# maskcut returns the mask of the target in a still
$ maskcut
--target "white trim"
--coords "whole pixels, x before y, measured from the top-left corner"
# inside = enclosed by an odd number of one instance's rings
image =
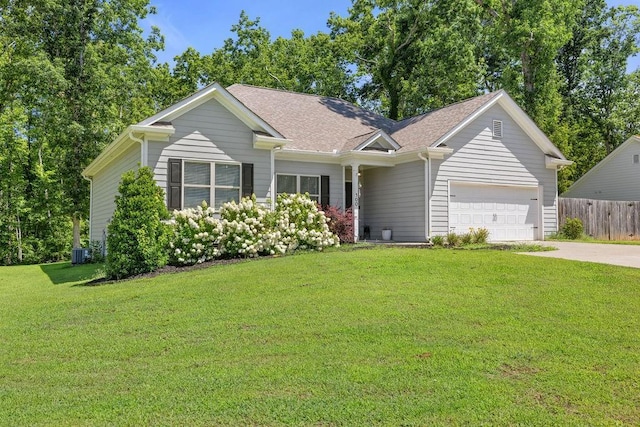
[[[498,120],[494,119],[492,121],[492,137],[498,139],[502,139],[503,135],[503,124],[502,120]]]
[[[271,210],[275,212],[277,197],[276,191],[276,187],[275,156],[275,149],[270,150],[270,178],[271,176],[270,188]]]
[[[139,133],[144,138],[147,134],[153,140],[159,140],[167,138],[175,133],[175,128],[171,127],[148,127],[133,125],[128,127],[111,143],[82,171],[82,175],[86,177],[94,176],[114,159],[127,150],[131,145],[140,140],[132,134]]]
[[[566,166],[573,164],[573,161],[560,159],[552,157],[548,155],[545,155],[545,165],[547,169],[560,169]]]
[[[294,173],[282,173],[276,173],[276,197],[280,194],[284,194],[285,192],[281,193],[277,192],[277,178],[280,176],[295,176],[296,178],[296,194],[302,194],[300,188],[300,183],[301,177],[310,178],[318,178],[318,189],[317,198],[318,198],[317,202],[320,203],[322,194],[322,182],[321,175],[296,174]],[[309,197],[313,197],[317,195],[309,193]],[[291,194],[290,192],[286,194]]]
[[[267,149],[271,150],[277,148],[282,148],[291,143],[291,140],[253,133],[253,147],[257,149]]]
[[[92,177],[83,176],[84,179],[90,182],[90,198],[89,202],[90,202],[89,208],[90,206],[89,213],[89,243],[91,247],[92,237],[92,229],[93,223],[92,216],[94,212],[93,204],[94,200],[93,181]]]
[[[141,126],[146,126],[161,121],[171,121],[180,116],[214,98],[223,106],[249,127],[254,130],[262,130],[278,138],[285,138],[280,133],[242,103],[218,83],[212,83],[194,94],[148,118],[137,124]]]
[[[436,147],[445,143],[469,124],[496,104],[500,104],[509,115],[545,154],[551,155],[561,160],[567,160],[559,150],[538,127],[532,120],[502,88],[497,92],[495,96],[488,101],[472,114],[468,116],[457,125],[431,145],[431,147]]]
[[[392,147],[391,150],[399,150],[401,147],[396,141],[383,130],[379,129],[379,130],[366,140],[354,148],[353,151],[361,151],[374,143],[379,139],[383,140]]]
[[[208,161],[185,159],[179,159],[182,161],[181,174],[181,188],[182,192],[181,197],[181,208],[185,210],[185,188],[209,188],[209,201],[208,205],[218,211],[219,207],[215,206],[215,194],[217,188],[223,189],[238,189],[238,202],[240,201],[242,192],[242,163],[230,161]],[[229,186],[217,186],[215,179],[215,168],[217,164],[224,165],[234,165],[239,166],[239,179],[240,177],[239,187]],[[191,163],[208,164],[210,172],[210,184],[187,184],[184,179],[187,163]]]

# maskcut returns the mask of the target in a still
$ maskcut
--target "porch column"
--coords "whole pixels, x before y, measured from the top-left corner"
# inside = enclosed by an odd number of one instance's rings
[[[359,164],[351,164],[352,174],[352,209],[354,229],[354,242],[359,241],[359,200],[360,196],[359,185]]]

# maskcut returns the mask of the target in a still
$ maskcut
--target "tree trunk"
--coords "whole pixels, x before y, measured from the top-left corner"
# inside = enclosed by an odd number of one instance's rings
[[[81,248],[80,235],[80,219],[77,214],[72,215],[73,231],[73,248]]]

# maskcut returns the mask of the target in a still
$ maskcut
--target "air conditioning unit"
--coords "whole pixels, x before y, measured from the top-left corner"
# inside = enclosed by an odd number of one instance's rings
[[[83,264],[89,257],[89,253],[88,249],[84,248],[76,248],[72,249],[72,265]]]

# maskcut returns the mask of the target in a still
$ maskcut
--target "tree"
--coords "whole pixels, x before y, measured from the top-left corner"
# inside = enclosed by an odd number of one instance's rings
[[[477,94],[480,66],[476,60],[473,34],[479,30],[480,22],[473,3],[465,0],[430,1],[416,0],[390,1],[386,0],[354,0],[347,17],[332,14],[329,20],[332,36],[336,43],[346,46],[345,50],[352,52],[351,60],[357,69],[360,102],[383,113],[393,119],[408,117]]]
[[[135,77],[148,72],[153,49],[162,46],[156,30],[148,40],[143,39],[137,22],[153,10],[146,1],[134,0],[51,0],[35,5],[33,14],[39,17],[40,24],[31,31],[37,31],[42,48],[50,62],[56,66],[64,80],[64,86],[57,96],[48,100],[48,107],[56,112],[57,122],[50,135],[52,145],[59,155],[58,175],[65,189],[63,206],[73,222],[73,247],[80,247],[80,221],[88,215],[89,185],[79,174],[122,127],[148,112],[129,108],[130,102],[136,100],[135,91],[141,85],[132,82]],[[129,88],[132,92],[122,90]]]

